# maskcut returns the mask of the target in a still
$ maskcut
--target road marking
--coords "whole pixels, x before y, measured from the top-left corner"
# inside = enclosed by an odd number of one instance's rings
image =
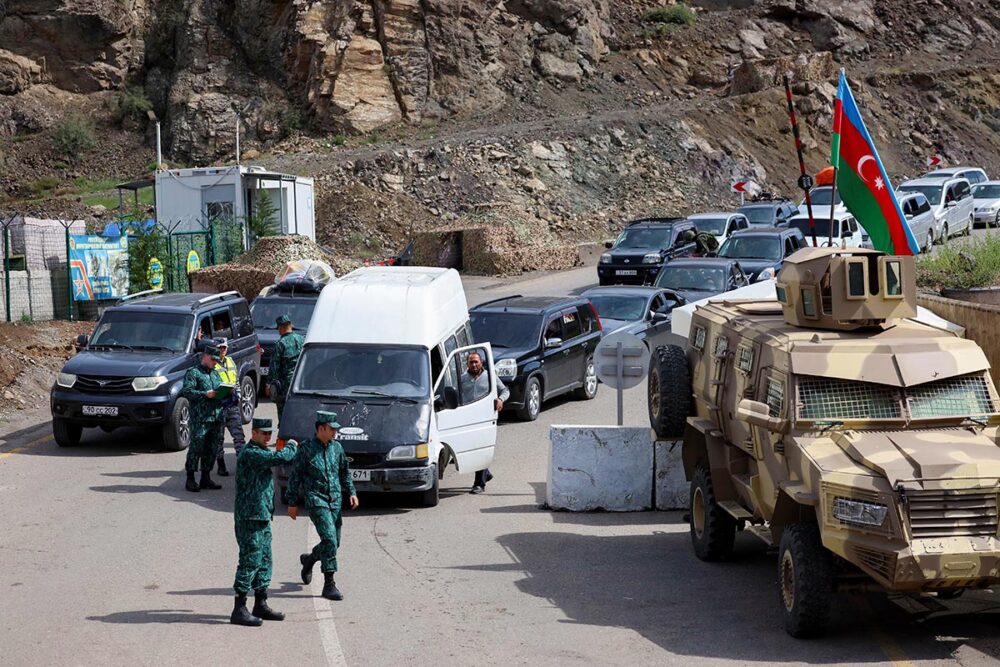
[[[915,667],[915,663],[910,660],[900,646],[889,636],[880,630],[874,630],[875,637],[881,648],[888,658],[893,667]]]
[[[314,577],[311,586],[311,591],[313,595],[313,603],[323,649],[326,656],[328,665],[332,667],[346,667],[346,662],[335,626],[332,602],[321,596],[323,575],[319,577]],[[306,552],[310,551],[314,542],[318,541],[319,537],[310,519],[306,519],[308,522]]]
[[[22,452],[40,443],[52,440],[52,435],[46,435],[30,442],[20,447],[16,448],[0,453],[0,460]]]

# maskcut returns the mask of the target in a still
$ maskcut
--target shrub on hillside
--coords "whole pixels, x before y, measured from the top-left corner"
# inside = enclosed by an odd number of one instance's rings
[[[76,114],[65,117],[57,126],[53,136],[54,147],[57,152],[71,162],[74,162],[96,145],[94,124],[87,118]]]
[[[647,22],[660,23],[667,23],[683,25],[690,25],[695,23],[696,17],[694,10],[685,4],[681,3],[673,5],[656,7],[649,10],[643,15],[643,20]]]

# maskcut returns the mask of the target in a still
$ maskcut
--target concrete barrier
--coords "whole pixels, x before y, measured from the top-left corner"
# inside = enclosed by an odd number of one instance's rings
[[[653,486],[654,450],[650,429],[643,427],[552,425],[550,429],[549,465],[547,485],[547,503],[551,509],[575,511],[641,511],[651,509],[653,504]]]
[[[690,500],[690,487],[685,475],[682,458],[682,440],[671,441],[657,440],[654,444],[655,474],[654,478],[655,510],[681,510],[688,509]]]
[[[983,350],[993,370],[993,379],[996,384],[1000,379],[996,371],[1000,368],[1000,306],[969,302],[923,294],[918,294],[918,304],[946,320],[964,327],[965,337],[975,341]]]

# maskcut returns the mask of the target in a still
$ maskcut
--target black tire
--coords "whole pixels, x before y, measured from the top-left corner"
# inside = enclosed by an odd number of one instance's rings
[[[927,235],[926,242],[922,252],[927,253],[932,252],[934,241],[933,230],[929,228]]]
[[[252,420],[257,404],[257,384],[253,377],[249,375],[245,375],[241,380],[240,389],[241,394],[240,399],[241,420],[243,424],[249,424]]]
[[[53,432],[53,437],[58,446],[63,447],[75,447],[80,444],[82,435],[82,426],[60,418],[53,418],[52,422]]]
[[[191,440],[191,420],[190,407],[187,399],[180,397],[176,401],[169,419],[163,428],[163,449],[170,451],[181,451],[187,449]]]
[[[448,449],[442,448],[441,452],[438,459],[438,465],[437,476],[438,480],[443,479],[447,467],[451,460],[451,455]]]
[[[683,435],[687,418],[691,414],[692,400],[692,391],[690,371],[684,349],[675,345],[658,346],[653,352],[648,376],[647,397],[650,424],[659,438],[679,438]]]
[[[593,357],[588,357],[585,364],[581,387],[573,391],[574,397],[580,400],[591,400],[596,397],[598,388],[598,379],[596,373],[596,366]]]
[[[987,227],[991,227],[996,228],[1000,227],[1000,212],[998,212],[992,224],[990,226],[988,223]]]
[[[718,561],[729,557],[733,549],[737,527],[736,520],[717,504],[709,470],[703,466],[699,466],[695,471],[690,487],[690,533],[695,554],[702,561]]]
[[[535,421],[538,417],[541,410],[542,394],[542,386],[537,376],[530,376],[525,383],[524,396],[524,406],[517,411],[517,416],[523,421]]]
[[[439,474],[434,474],[434,480],[432,488],[419,494],[420,498],[419,498],[421,506],[426,507],[433,507],[438,505],[440,496],[440,481]]]
[[[941,240],[940,241],[942,245],[946,244],[949,239],[949,230],[947,222],[943,224]]]
[[[779,551],[779,596],[782,606],[786,631],[792,636],[798,638],[812,638],[824,635],[828,629],[830,618],[830,610],[834,589],[833,559],[831,554],[823,547],[818,527],[815,523],[796,523],[786,527],[782,535]]]

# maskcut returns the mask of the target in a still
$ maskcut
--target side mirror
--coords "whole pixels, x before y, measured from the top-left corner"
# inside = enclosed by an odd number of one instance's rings
[[[607,249],[611,249],[613,246],[613,241],[605,241],[604,243],[604,247]]]
[[[86,347],[89,341],[89,337],[85,334],[81,334],[76,337],[76,346],[80,348]]]
[[[707,257],[717,257],[719,256],[717,251],[711,251],[707,253],[704,255]]]
[[[549,349],[558,348],[562,345],[563,342],[561,338],[550,338],[545,340],[545,348]]]
[[[957,203],[955,200],[951,200],[946,202],[946,208],[951,208],[956,207]]]
[[[778,417],[771,417],[768,404],[748,399],[742,399],[739,403],[737,409],[737,419],[752,425],[774,432],[784,434],[788,432],[790,423],[786,420]]]
[[[444,409],[444,402],[443,398],[441,394],[436,394],[434,397],[434,402],[433,406],[435,411],[440,411]]]
[[[670,315],[666,313],[660,312],[653,312],[651,318],[653,322],[662,322],[666,321],[670,319]]]

